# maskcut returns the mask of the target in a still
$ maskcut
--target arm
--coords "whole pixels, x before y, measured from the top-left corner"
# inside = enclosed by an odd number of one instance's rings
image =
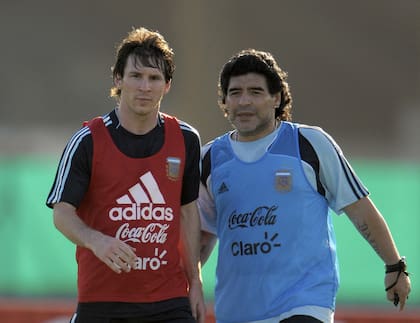
[[[192,202],[181,206],[181,242],[182,256],[184,267],[189,283],[189,297],[193,316],[194,316],[198,323],[205,323],[205,309],[204,298],[202,288],[200,253],[200,220],[196,203],[196,201]]]
[[[131,246],[113,237],[104,234],[87,226],[79,217],[76,212],[76,208],[71,204],[64,202],[60,202],[55,204],[54,203],[53,215],[55,227],[72,242],[81,247],[88,248],[102,261],[111,269],[117,273],[121,273],[122,271],[129,272],[131,268],[135,266],[135,262],[136,256]]]
[[[344,211],[361,234],[367,241],[383,261],[387,265],[397,264],[401,257],[398,251],[386,222],[369,197],[365,197],[344,208]],[[391,286],[397,279],[396,285],[387,291],[387,299],[394,302],[395,294],[399,295],[400,302],[400,312],[404,308],[406,300],[410,291],[410,280],[408,276],[404,274],[398,276],[398,272],[392,272],[385,275],[385,287]]]
[[[216,210],[215,206],[214,201],[206,185],[201,182],[200,181],[198,204],[201,222],[201,243],[200,256],[202,267],[206,263],[212,252],[215,246],[217,241],[216,230]],[[203,161],[203,173],[207,174],[206,182],[210,174],[210,170],[209,157]]]
[[[299,139],[300,145],[306,148],[301,154],[312,167],[316,176],[317,167],[319,161],[319,175],[320,185],[314,184],[314,188],[326,197],[330,208],[338,214],[344,211],[364,238],[365,238],[380,257],[388,265],[398,263],[400,257],[386,222],[368,197],[369,192],[359,179],[346,159],[342,151],[333,138],[320,128],[308,127],[302,127],[299,132],[305,140]],[[390,301],[394,301],[394,293],[398,295],[401,301],[400,310],[404,307],[407,295],[410,291],[410,281],[404,273],[398,278],[398,272],[393,272],[385,275],[385,286],[389,287],[397,281],[397,284],[387,291],[387,297]]]
[[[201,231],[201,242],[200,259],[203,266],[207,261],[212,252],[217,241],[217,237],[213,234],[205,231]]]

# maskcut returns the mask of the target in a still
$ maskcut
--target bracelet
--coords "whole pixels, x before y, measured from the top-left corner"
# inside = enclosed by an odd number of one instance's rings
[[[394,287],[397,283],[401,273],[403,273],[407,276],[409,276],[409,273],[405,270],[407,269],[407,265],[406,258],[402,256],[398,263],[391,265],[385,265],[386,273],[397,272],[398,272],[398,274],[394,283],[384,289],[387,291]],[[394,299],[394,304],[398,304],[397,300],[399,299],[397,298]]]
[[[397,272],[405,272],[407,268],[407,264],[406,259],[404,256],[398,261],[398,263],[391,265],[385,265],[386,273]]]

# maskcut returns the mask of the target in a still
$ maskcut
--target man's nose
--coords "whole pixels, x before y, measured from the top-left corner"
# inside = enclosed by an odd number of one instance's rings
[[[241,105],[249,105],[251,101],[250,96],[247,94],[245,93],[241,95],[238,102]]]
[[[150,85],[151,85],[150,81],[147,78],[143,78],[139,80],[139,84],[138,85],[139,89],[143,90],[144,91],[150,90]]]

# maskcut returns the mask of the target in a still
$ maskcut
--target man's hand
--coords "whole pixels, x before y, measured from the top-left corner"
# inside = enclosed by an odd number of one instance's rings
[[[54,205],[54,210],[53,214],[55,227],[71,241],[77,245],[83,247],[90,249],[97,257],[116,273],[121,273],[123,271],[128,272],[135,267],[136,256],[135,249],[126,243],[115,238],[104,234],[87,226],[76,213],[76,208],[71,204],[64,202],[60,202]]]
[[[98,232],[96,236],[90,243],[89,247],[95,255],[111,269],[118,274],[122,272],[130,272],[131,268],[134,268],[136,259],[135,249],[126,243],[117,239],[113,237],[102,234]]]
[[[196,319],[197,323],[205,323],[206,315],[206,309],[204,301],[204,298],[202,290],[202,285],[201,281],[197,280],[196,280],[190,284],[189,289],[189,298],[193,317]]]
[[[404,308],[406,301],[411,290],[411,285],[410,278],[402,271],[397,279],[398,272],[392,272],[385,275],[385,288],[392,285],[396,282],[395,286],[391,288],[387,292],[387,299],[392,302],[393,302],[395,306],[399,305],[399,309],[401,312]]]

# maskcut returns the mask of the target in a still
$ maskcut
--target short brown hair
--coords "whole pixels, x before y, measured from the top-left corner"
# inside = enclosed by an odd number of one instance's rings
[[[135,29],[128,33],[127,37],[123,39],[117,48],[115,64],[112,69],[113,77],[114,81],[118,77],[123,77],[128,58],[132,55],[134,56],[136,64],[139,62],[144,66],[158,68],[163,73],[166,82],[169,82],[172,78],[175,69],[174,60],[173,62],[174,53],[168,43],[160,33],[156,31],[152,31],[143,27]],[[119,98],[121,93],[120,89],[114,86],[110,90],[111,97]]]

